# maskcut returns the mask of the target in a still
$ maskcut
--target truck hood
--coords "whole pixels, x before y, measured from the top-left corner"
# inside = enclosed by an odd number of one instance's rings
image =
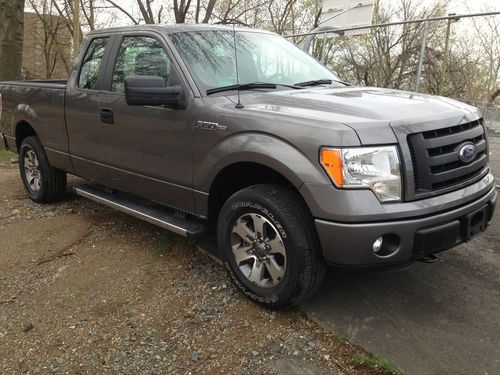
[[[307,121],[308,125],[314,126],[314,120],[323,123],[341,123],[355,130],[362,144],[372,144],[396,142],[396,138],[392,129],[391,125],[404,126],[442,118],[447,119],[456,118],[457,124],[467,114],[477,109],[463,103],[447,98],[396,90],[368,87],[346,87],[340,88],[316,87],[311,89],[245,94],[241,98],[246,110],[272,112],[278,115],[300,117]],[[232,96],[231,100],[235,101],[236,97]]]

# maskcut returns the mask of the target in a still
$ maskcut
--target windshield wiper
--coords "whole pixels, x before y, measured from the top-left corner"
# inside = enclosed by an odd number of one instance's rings
[[[319,79],[317,80],[313,80],[297,83],[296,82],[295,86],[305,87],[303,86],[315,86],[325,84],[330,84],[334,81],[330,79]]]
[[[295,89],[302,89],[304,88],[296,85],[291,85],[276,83],[256,82],[252,82],[254,83],[239,84],[209,89],[206,92],[207,95],[210,95],[216,93],[227,91],[240,90],[263,89],[275,89],[279,86]]]
[[[281,86],[294,89],[302,89],[305,87],[298,86],[294,84],[295,85],[284,84],[280,84],[278,83],[275,85],[280,86]]]
[[[237,90],[265,89],[267,88],[271,89],[276,89],[277,85],[272,83],[249,83],[245,84],[238,84],[227,86],[209,89],[206,92],[207,95],[209,95],[221,92]]]

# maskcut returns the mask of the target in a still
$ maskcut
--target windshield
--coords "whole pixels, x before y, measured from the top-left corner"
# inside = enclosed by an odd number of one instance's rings
[[[316,80],[332,80],[334,85],[344,86],[335,75],[309,55],[281,37],[273,34],[236,31],[239,79],[239,84],[245,84],[259,82],[272,83],[282,85],[293,85],[297,83]],[[237,83],[233,32],[229,30],[203,31],[174,33],[170,35],[177,50],[183,59],[200,89],[204,93],[210,89],[233,85]]]

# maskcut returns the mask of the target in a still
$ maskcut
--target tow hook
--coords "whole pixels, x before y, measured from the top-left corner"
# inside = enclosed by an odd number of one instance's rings
[[[439,260],[435,255],[431,254],[426,256],[419,260],[422,262],[425,263],[434,263],[438,261]]]

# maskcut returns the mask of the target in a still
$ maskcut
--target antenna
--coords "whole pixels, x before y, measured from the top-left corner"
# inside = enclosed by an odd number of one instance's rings
[[[244,106],[241,102],[240,97],[240,93],[239,84],[240,86],[239,77],[238,59],[237,52],[237,41],[235,29],[235,25],[233,22],[233,37],[234,51],[235,59],[236,71],[237,87],[238,85],[237,92],[237,103],[234,107],[240,109],[244,108]]]

